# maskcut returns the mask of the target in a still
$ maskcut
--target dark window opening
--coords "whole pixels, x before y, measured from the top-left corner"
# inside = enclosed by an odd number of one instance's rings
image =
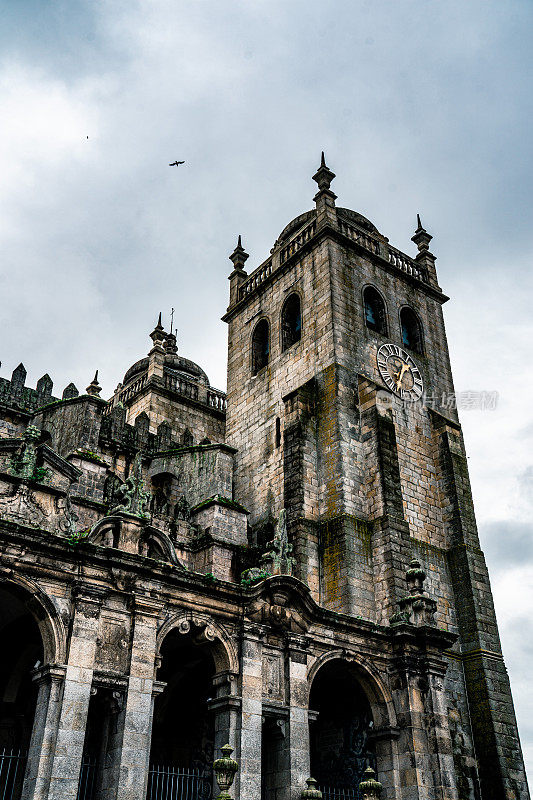
[[[283,306],[281,323],[282,337],[282,350],[287,349],[300,340],[302,327],[301,318],[301,306],[299,294],[293,293],[288,297]]]
[[[365,320],[366,326],[370,329],[386,336],[387,330],[385,308],[383,300],[377,291],[372,287],[367,287],[364,292],[364,300]]]
[[[422,353],[422,332],[420,323],[416,314],[412,309],[406,307],[401,310],[400,316],[403,345],[414,352]]]
[[[258,322],[254,330],[252,338],[252,374],[256,374],[267,365],[269,356],[269,324],[267,320],[263,319]]]
[[[281,424],[280,419],[278,416],[276,419],[275,441],[275,448],[279,448],[281,444]]]

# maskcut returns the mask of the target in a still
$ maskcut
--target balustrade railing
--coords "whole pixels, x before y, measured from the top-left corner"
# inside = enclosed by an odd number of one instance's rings
[[[121,391],[119,398],[120,402],[124,403],[143,389],[146,384],[147,380],[147,375],[145,374],[128,387]]]
[[[405,273],[422,281],[427,282],[427,275],[426,270],[420,267],[410,258],[398,250],[389,245],[389,254],[388,259],[391,264],[401,270]]]
[[[164,377],[164,386],[168,389],[188,398],[195,400],[198,400],[198,385],[188,381],[182,377],[165,372]]]
[[[212,795],[212,778],[207,776],[198,769],[159,765],[152,765],[149,770],[146,800],[209,800]]]
[[[280,264],[282,264],[291,256],[300,250],[304,245],[307,242],[313,237],[316,231],[316,220],[313,220],[308,226],[294,236],[280,251]]]
[[[18,750],[4,748],[0,754],[0,800],[18,800],[21,794],[26,762],[26,754]]]
[[[257,289],[272,273],[272,262],[268,261],[253,272],[246,281],[239,288],[238,296],[240,300]]]
[[[341,233],[359,244],[371,253],[376,254],[380,254],[380,246],[378,241],[371,236],[347,223],[347,222],[339,218],[339,229]]]
[[[226,395],[223,393],[213,389],[209,389],[207,393],[207,402],[209,406],[218,410],[222,411],[226,411],[227,406]]]

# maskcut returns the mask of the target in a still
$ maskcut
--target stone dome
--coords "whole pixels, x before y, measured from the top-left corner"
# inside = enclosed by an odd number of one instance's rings
[[[287,240],[299,229],[316,217],[316,210],[311,210],[301,214],[288,223],[279,235],[277,242],[278,245],[282,244]],[[354,224],[372,234],[379,234],[378,230],[371,221],[359,213],[345,208],[340,207],[336,209],[338,217],[346,221]]]
[[[209,380],[207,375],[198,364],[177,354],[167,353],[164,358],[164,370],[172,374],[178,373],[188,380],[190,380],[204,384],[209,386]],[[123,385],[126,385],[139,377],[148,370],[149,360],[148,355],[133,364],[126,372],[123,379]]]

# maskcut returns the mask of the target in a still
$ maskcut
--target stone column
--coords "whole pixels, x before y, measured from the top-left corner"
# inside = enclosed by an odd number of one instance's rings
[[[66,667],[46,665],[35,672],[33,679],[39,686],[34,721],[23,786],[21,800],[46,800],[48,793],[60,711],[62,688]]]
[[[63,694],[48,795],[49,800],[71,800],[77,796],[78,786],[85,736],[86,723],[92,684],[96,644],[101,606],[105,593],[97,587],[79,587],[76,593],[74,617],[64,684]]]
[[[240,764],[239,779],[240,792],[237,796],[244,800],[261,797],[261,748],[262,726],[262,641],[264,634],[262,626],[245,623],[243,632],[242,651],[242,706],[240,732],[240,752],[238,760]]]
[[[232,691],[236,681],[236,675],[228,671],[224,671],[215,675],[213,679],[213,685],[215,692],[215,697],[208,702],[209,709],[214,715],[214,728],[215,732],[214,749],[217,758],[221,747],[226,744],[230,744],[236,753],[238,742],[238,727],[239,713],[241,709],[241,698],[234,695]]]
[[[233,673],[226,671],[213,676],[213,685],[215,692],[215,697],[207,702],[209,710],[214,716],[214,758],[219,757],[221,749],[225,744],[230,744],[234,751],[238,751],[239,727],[239,721],[242,703],[241,698],[231,693],[236,683],[236,677]],[[236,776],[233,792],[238,793],[238,777]],[[213,797],[217,795],[217,787],[215,781],[213,787],[214,792]]]
[[[117,800],[144,800],[147,786],[151,740],[154,697],[165,686],[155,682],[156,642],[158,619],[161,609],[161,604],[148,598],[135,597],[135,614],[129,680],[124,713],[122,745],[118,770]]]
[[[308,700],[307,671],[307,648],[305,637],[292,634],[288,634],[288,664],[289,686],[289,756],[290,790],[288,794],[288,800],[299,800],[301,791],[305,788],[305,781],[310,775],[310,746]]]
[[[434,763],[433,770],[435,786],[435,796],[444,800],[458,800],[458,795],[451,737],[448,718],[448,703],[444,686],[444,681],[447,665],[442,659],[430,658],[428,662],[428,671],[427,675],[428,687],[428,702],[431,706],[430,744]]]

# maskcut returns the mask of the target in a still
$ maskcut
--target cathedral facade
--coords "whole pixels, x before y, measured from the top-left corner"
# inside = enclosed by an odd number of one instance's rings
[[[294,218],[280,234],[266,260],[251,272],[239,238],[229,279],[227,395],[212,387],[203,368],[179,354],[175,336],[157,321],[148,354],[128,369],[110,401],[102,398],[97,375],[82,395],[72,383],[56,398],[48,374],[29,389],[22,364],[0,384],[0,626],[1,632],[0,789],[7,800],[206,800],[214,794],[212,762],[228,742],[240,767],[231,791],[235,800],[299,800],[311,776],[326,800],[357,800],[365,769],[375,769],[385,800],[527,800],[529,796],[508,678],[501,651],[488,575],[477,532],[442,315],[445,297],[438,283],[430,236],[418,220],[415,258],[398,250],[362,215],[336,205],[332,172],[321,158],[313,209]]]

